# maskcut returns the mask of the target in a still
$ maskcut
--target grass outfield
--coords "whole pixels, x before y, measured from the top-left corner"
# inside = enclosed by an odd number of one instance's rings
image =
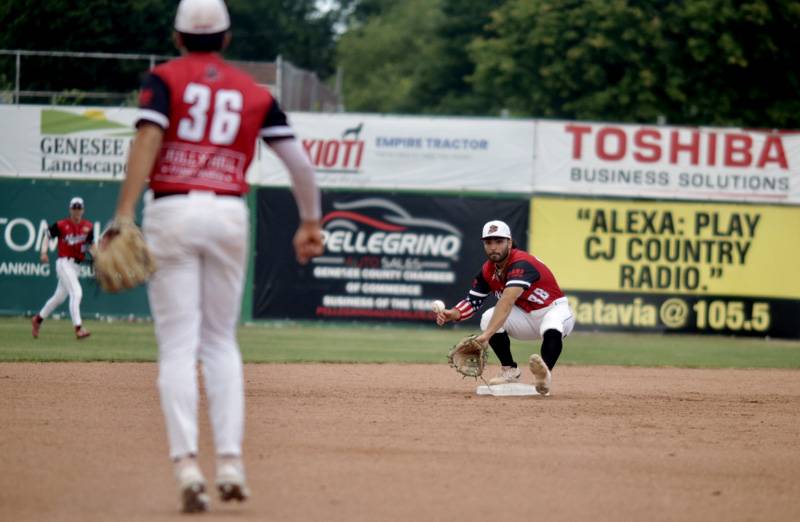
[[[306,362],[411,363],[443,363],[448,348],[468,332],[463,329],[424,327],[399,327],[286,322],[250,324],[239,328],[239,340],[245,361],[277,363]],[[684,335],[575,333],[568,338],[559,364],[692,367],[699,368],[800,368],[800,341]],[[45,321],[39,339],[32,339],[29,318],[0,318],[0,361],[135,361],[155,361],[157,352],[152,323],[86,321],[85,325],[93,334],[84,341],[76,341],[70,322],[66,320]],[[516,360],[523,363],[539,343],[511,342]]]

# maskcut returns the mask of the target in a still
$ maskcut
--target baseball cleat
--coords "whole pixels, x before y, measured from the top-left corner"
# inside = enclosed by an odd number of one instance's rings
[[[503,384],[514,383],[519,382],[521,375],[521,370],[516,367],[506,366],[502,366],[500,372],[496,376],[489,380],[489,385],[498,385]]]
[[[241,502],[245,501],[249,496],[249,490],[245,485],[225,483],[227,484],[218,484],[217,486],[220,496],[221,501],[226,502],[234,500]]]
[[[228,502],[234,500],[241,502],[245,501],[250,495],[249,489],[247,488],[244,475],[241,470],[241,467],[231,463],[227,463],[219,466],[217,475],[216,484],[220,497],[223,502]]]
[[[32,318],[32,334],[33,338],[38,338],[41,326],[41,320],[39,320],[39,316],[37,315]]]
[[[552,378],[551,372],[539,354],[534,354],[530,356],[529,362],[529,366],[534,378],[534,385],[537,391],[541,395],[548,395],[550,390]]]
[[[208,511],[209,498],[205,491],[205,480],[196,463],[192,462],[179,465],[176,470],[176,478],[179,490],[181,503],[179,507],[183,513],[194,513]]]
[[[87,330],[82,327],[77,330],[76,331],[76,338],[79,340],[85,339],[91,335],[91,333]]]
[[[208,496],[205,492],[205,486],[202,484],[193,484],[183,489],[181,493],[181,511],[185,513],[193,513],[204,512],[208,510],[209,502]]]

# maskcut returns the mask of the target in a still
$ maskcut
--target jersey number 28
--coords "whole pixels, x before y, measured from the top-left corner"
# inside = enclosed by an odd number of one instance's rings
[[[235,139],[241,123],[241,112],[243,108],[243,97],[241,92],[236,90],[220,89],[213,95],[211,88],[203,84],[189,83],[184,92],[183,101],[190,105],[188,112],[190,116],[181,119],[178,126],[177,133],[178,137],[184,140],[194,142],[200,142],[206,133],[209,109],[213,98],[214,106],[211,116],[210,128],[208,130],[208,140],[214,145],[230,145]]]

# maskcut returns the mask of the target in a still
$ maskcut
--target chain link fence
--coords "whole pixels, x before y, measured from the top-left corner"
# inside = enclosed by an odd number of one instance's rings
[[[175,56],[146,54],[50,51],[0,50],[0,103],[13,104],[80,105],[105,106],[136,106],[138,87],[147,71]],[[257,62],[231,61],[252,75],[258,83],[267,86],[285,111],[333,112],[342,110],[340,96],[332,89],[319,80],[316,74],[299,68],[278,56],[277,62]],[[37,78],[48,78],[45,83]]]
[[[332,89],[320,81],[315,73],[297,67],[279,56],[276,63],[277,76],[276,81],[276,88],[272,90],[278,98],[281,105],[285,110],[294,111],[333,112],[343,112],[343,107],[339,95]]]

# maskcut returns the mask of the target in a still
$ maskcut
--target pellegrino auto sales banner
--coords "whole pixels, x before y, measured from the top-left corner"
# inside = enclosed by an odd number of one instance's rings
[[[253,300],[253,318],[276,318],[402,321],[433,321],[431,302],[441,298],[450,308],[466,296],[473,279],[486,259],[480,238],[483,223],[493,219],[502,219],[508,223],[523,249],[526,245],[528,200],[507,199],[442,197],[369,193],[327,192],[323,194],[323,226],[325,246],[324,254],[303,267],[295,261],[291,241],[298,223],[296,207],[291,193],[285,189],[259,189],[257,195],[258,220]]]
[[[536,152],[534,186],[536,192],[677,199],[741,201],[800,204],[800,133],[750,131],[732,128],[699,128],[546,121],[538,121],[536,127]]]
[[[800,254],[800,208],[782,206],[652,202],[536,197],[532,203],[530,244],[534,253],[549,264],[569,298],[576,315],[578,328],[641,331],[663,331],[734,334],[798,338],[800,334],[800,276],[796,268]]]

